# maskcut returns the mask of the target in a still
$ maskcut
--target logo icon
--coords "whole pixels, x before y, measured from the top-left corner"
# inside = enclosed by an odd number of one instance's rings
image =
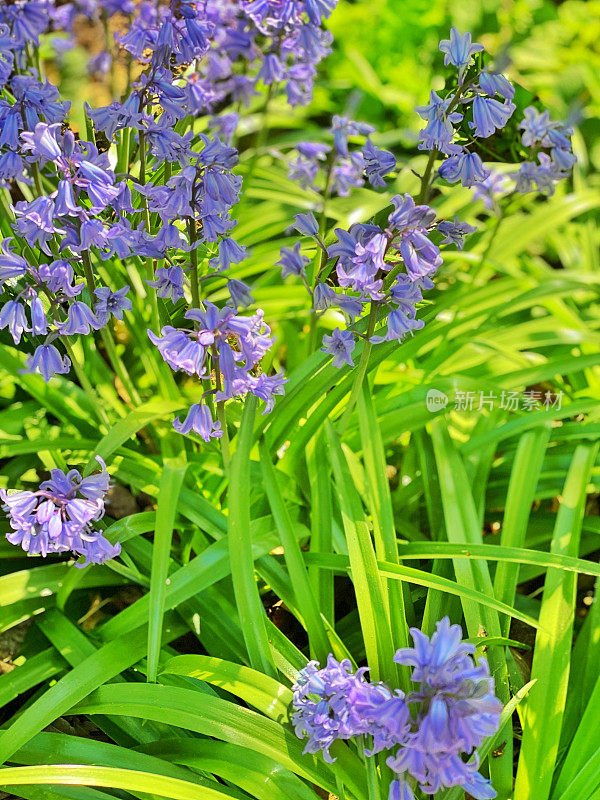
[[[447,395],[441,391],[436,389],[431,389],[427,392],[426,399],[426,405],[429,412],[433,413],[445,409],[449,401],[449,399]]]

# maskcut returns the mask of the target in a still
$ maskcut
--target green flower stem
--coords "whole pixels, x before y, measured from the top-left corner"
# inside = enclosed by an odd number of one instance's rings
[[[145,186],[146,178],[146,150],[145,135],[143,131],[139,131],[139,142],[140,172],[139,179],[141,184]],[[149,292],[152,326],[154,330],[159,331],[160,327],[157,296],[155,291],[150,288]],[[147,232],[151,233],[150,217],[147,197],[142,195],[143,216]],[[154,275],[153,260],[150,258],[146,258],[147,280],[154,280]]]
[[[365,377],[372,348],[372,344],[370,340],[373,334],[378,317],[379,303],[373,301],[371,304],[366,333],[360,361],[356,370],[355,377],[351,392],[337,431],[341,437],[346,429],[355,405],[362,387],[363,381]]]
[[[33,177],[36,190],[39,197],[44,195],[39,168],[36,163],[31,163],[31,172]]]
[[[231,458],[229,436],[227,425],[225,409],[225,403],[222,399],[221,401],[216,402],[216,411],[217,419],[220,421],[223,434],[220,440],[221,451],[224,464],[225,472],[229,473]],[[222,378],[219,365],[218,354],[214,346],[211,350],[215,373],[215,380],[217,393],[222,387]]]
[[[425,171],[421,179],[421,185],[419,194],[417,200],[417,204],[426,203],[428,199],[431,181],[432,172],[435,161],[438,154],[437,150],[430,151]],[[457,106],[467,87],[463,83],[458,89],[446,112],[447,118]]]
[[[200,298],[199,285],[200,283],[198,269],[198,257],[197,250],[194,246],[196,241],[196,233],[195,220],[191,219],[188,222],[188,231],[191,248],[190,252],[191,270],[190,282],[191,288],[192,308],[200,309]]]
[[[365,747],[364,742],[359,742],[359,751],[365,767],[367,780],[368,796],[369,800],[381,800],[379,775],[377,773],[376,759],[373,757],[367,757],[365,754]]]
[[[425,171],[421,179],[421,185],[419,194],[417,200],[417,204],[421,204],[425,203],[428,197],[433,167],[437,154],[437,150],[430,151]]]

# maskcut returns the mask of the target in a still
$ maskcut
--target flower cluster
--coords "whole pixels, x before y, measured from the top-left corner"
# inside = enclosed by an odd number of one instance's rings
[[[436,625],[436,631],[430,638],[417,629],[411,629],[415,647],[398,650],[394,659],[397,663],[413,667],[411,678],[416,688],[405,696],[400,690],[392,691],[383,683],[369,683],[364,678],[366,667],[353,673],[349,661],[339,662],[330,654],[326,667],[319,670],[317,662],[310,662],[299,674],[293,689],[293,724],[299,738],[308,737],[305,752],[314,753],[322,751],[327,762],[333,760],[329,750],[335,741],[361,738],[372,747],[364,750],[367,757],[383,750],[399,749],[386,762],[397,775],[390,787],[389,800],[414,800],[413,789],[416,783],[425,794],[434,794],[444,787],[461,786],[476,800],[488,800],[496,795],[491,785],[478,771],[476,748],[498,730],[502,706],[494,694],[494,685],[486,659],[473,660],[474,646],[462,641],[462,629],[445,618]]]
[[[489,140],[504,129],[516,110],[514,87],[503,74],[472,63],[475,55],[483,51],[483,45],[472,42],[470,33],[460,34],[456,28],[451,28],[450,39],[440,41],[440,50],[445,53],[444,63],[458,69],[456,86],[443,97],[432,90],[428,105],[417,107],[416,111],[426,123],[419,135],[419,149],[446,156],[438,171],[439,176],[451,184],[460,181],[464,187],[476,187],[490,178],[491,172],[482,159],[481,153],[494,155],[487,141],[485,149],[481,148],[478,140]],[[553,194],[555,182],[568,177],[576,159],[572,153],[570,139],[572,131],[564,126],[549,121],[549,111],[539,112],[531,106],[524,110],[524,118],[517,127],[523,131],[521,143],[527,150],[518,171],[512,174],[517,192],[523,193],[538,190],[547,195]]]
[[[393,209],[389,215],[385,229],[378,225],[357,223],[347,230],[336,228],[337,241],[326,249],[319,237],[316,220],[312,214],[296,216],[296,227],[301,232],[314,237],[325,254],[313,288],[306,283],[305,271],[308,261],[300,252],[299,242],[293,249],[283,248],[281,262],[284,275],[295,274],[303,278],[312,296],[315,310],[321,313],[330,307],[339,307],[352,322],[363,315],[368,307],[373,328],[368,335],[372,343],[402,339],[408,334],[423,327],[423,321],[417,318],[417,308],[423,299],[423,292],[433,287],[432,277],[442,263],[440,246],[455,245],[462,249],[465,236],[475,230],[473,226],[461,221],[437,220],[435,211],[426,204],[416,204],[410,194],[392,196],[391,202]],[[331,335],[325,335],[323,351],[334,356],[334,366],[353,365],[352,354],[359,334],[354,330],[336,328]],[[375,324],[385,321],[386,328],[375,332]]]
[[[368,338],[371,343],[401,339],[424,325],[416,312],[425,291],[433,287],[432,279],[442,263],[441,247],[454,245],[462,249],[465,237],[476,229],[460,219],[438,219],[426,201],[436,178],[473,188],[474,196],[483,199],[487,208],[499,212],[498,197],[508,193],[508,175],[490,171],[479,154],[491,152],[489,140],[505,128],[516,110],[514,88],[503,74],[484,67],[480,55],[475,65],[472,58],[483,51],[482,45],[472,42],[470,33],[462,34],[452,27],[450,38],[439,43],[447,64],[457,69],[456,86],[442,97],[432,90],[429,104],[415,109],[426,123],[419,135],[419,148],[431,151],[417,201],[408,194],[392,196],[393,211],[389,214],[386,226],[374,222],[353,224],[348,230],[336,228],[337,241],[326,247],[324,231],[328,198],[335,195],[345,196],[368,181],[374,187],[385,187],[385,178],[397,167],[394,154],[376,147],[371,140],[372,126],[335,116],[330,133],[334,143],[302,142],[296,146],[297,155],[289,164],[289,177],[319,195],[319,222],[311,212],[295,216],[295,229],[315,240],[318,250],[311,269],[299,243],[281,249],[282,276],[298,275],[311,296],[314,319],[333,306],[344,313],[348,327],[335,329],[323,338],[323,351],[333,356],[333,366],[354,365],[353,354],[358,337]],[[551,195],[556,181],[567,177],[575,161],[567,128],[549,120],[548,112],[539,113],[529,106],[523,121],[504,137],[518,136],[524,160],[511,176],[519,193],[536,189]],[[363,148],[350,148],[351,137],[367,136]],[[438,154],[445,158],[437,171],[433,167]]]
[[[458,69],[457,88],[442,98],[435,91],[431,91],[429,104],[416,108],[417,112],[427,124],[419,133],[419,148],[448,156],[438,171],[450,184],[459,181],[465,186],[470,186],[485,179],[489,174],[476,150],[477,139],[487,139],[506,126],[516,107],[513,102],[514,88],[502,74],[477,69],[470,80],[469,69],[473,56],[483,50],[483,45],[472,43],[470,33],[460,34],[455,28],[451,28],[450,39],[440,41],[440,50],[445,53],[444,63],[452,65]],[[465,110],[469,111],[470,121],[459,130],[454,126],[464,121]]]
[[[37,491],[20,491],[10,492],[0,488],[0,498],[3,503],[3,509],[8,515],[12,531],[6,535],[10,543],[19,546],[30,555],[42,555],[71,551],[78,556],[84,556],[84,563],[76,566],[85,566],[90,563],[101,563],[120,554],[120,544],[111,545],[99,530],[94,529],[93,524],[103,516],[105,496],[109,487],[109,476],[101,457],[96,457],[102,468],[99,473],[83,478],[75,468],[66,474],[61,469],[53,469],[49,480],[43,481]]]
[[[5,239],[0,248],[0,296],[8,297],[0,309],[0,329],[8,328],[15,344],[19,344],[24,331],[34,337],[43,337],[43,341],[27,359],[25,371],[39,371],[47,382],[53,375],[68,373],[71,365],[68,357],[62,355],[53,342],[62,337],[69,337],[80,334],[89,334],[91,330],[99,330],[107,324],[111,316],[121,320],[124,311],[131,308],[131,301],[125,296],[130,288],[126,286],[115,292],[107,287],[95,288],[89,304],[79,298],[84,287],[84,283],[74,283],[75,275],[72,263],[74,259],[57,258],[34,266],[13,250],[11,239]],[[31,221],[31,236],[44,234]]]
[[[209,383],[205,396],[214,394],[217,402],[243,396],[250,393],[265,401],[265,412],[271,411],[277,395],[283,394],[285,379],[282,374],[268,376],[257,371],[257,366],[272,344],[269,327],[265,324],[261,310],[254,315],[245,317],[238,315],[229,306],[219,310],[214,304],[207,302],[205,310],[192,308],[185,313],[185,318],[193,323],[195,327],[185,328],[163,327],[159,337],[149,330],[148,335],[171,368],[199,378]],[[177,418],[173,423],[176,430],[186,434],[193,430],[205,440],[222,437],[223,433],[220,422],[213,420],[210,408],[202,404],[193,404],[184,422]],[[216,385],[212,388],[213,379]]]
[[[372,343],[402,339],[406,334],[423,326],[423,321],[416,318],[417,305],[422,301],[422,292],[432,287],[431,277],[442,263],[439,244],[455,244],[462,248],[465,235],[476,229],[465,222],[437,220],[435,212],[426,205],[418,204],[408,194],[391,197],[393,208],[385,230],[374,224],[355,224],[348,230],[336,229],[337,242],[327,248],[321,238],[317,221],[312,212],[295,216],[295,227],[300,233],[314,238],[323,255],[320,269],[312,284],[307,279],[306,270],[309,260],[301,254],[299,241],[292,248],[282,247],[281,255],[282,276],[297,275],[302,279],[313,300],[313,313],[321,314],[331,307],[338,307],[352,323],[362,316],[368,306],[378,319],[386,317],[387,331],[368,334]],[[375,131],[371,126],[341,117],[334,117],[332,128],[333,145],[304,142],[297,145],[298,157],[291,162],[289,176],[306,188],[311,188],[321,195],[324,208],[328,197],[335,195],[347,196],[355,188],[364,185],[365,176],[373,187],[385,186],[385,177],[395,169],[396,159],[392,153],[375,147],[369,137]],[[332,355],[334,366],[354,365],[352,357],[358,334],[353,330],[336,328],[331,335],[324,335],[323,351]],[[350,149],[350,137],[367,136],[363,149]],[[436,244],[429,234],[436,230],[444,236]]]
[[[352,189],[363,186],[366,178],[373,187],[385,187],[384,177],[396,168],[396,159],[391,152],[377,148],[368,137],[374,132],[373,127],[365,123],[356,122],[345,117],[334,116],[330,132],[333,137],[333,145],[311,142],[301,142],[296,145],[297,156],[289,163],[289,177],[300,184],[305,189],[310,188],[327,198],[333,196],[348,196]],[[349,149],[349,137],[367,136],[366,142],[361,149]]]
[[[264,2],[207,3],[177,0],[167,3],[95,0],[84,3],[18,2],[0,10],[0,40],[4,47],[0,67],[0,87],[6,85],[7,97],[0,97],[0,182],[21,197],[19,182],[33,186],[33,199],[18,199],[13,206],[16,241],[5,239],[0,256],[0,328],[8,328],[16,345],[27,333],[26,344],[35,346],[26,363],[26,369],[39,371],[46,380],[69,371],[72,360],[61,352],[60,342],[72,356],[67,337],[92,333],[132,308],[127,285],[114,290],[101,284],[96,265],[110,259],[145,258],[152,270],[146,282],[161,300],[198,304],[202,278],[213,276],[225,278],[233,309],[253,302],[248,286],[226,273],[248,255],[230,233],[237,223],[231,213],[240,196],[241,177],[234,173],[239,154],[229,143],[238,117],[225,113],[210,125],[223,139],[193,132],[193,118],[253,94],[258,83],[269,84],[268,69],[281,72],[276,81],[287,81],[288,97],[308,99],[316,62],[326,53],[330,37],[320,26],[336,5],[334,0],[295,0],[287,4]],[[123,99],[95,110],[86,105],[88,140],[78,139],[67,123],[68,103],[61,102],[57,89],[37,74],[30,56],[42,33],[53,30],[72,34],[80,15],[106,23],[114,15],[129,17],[127,32],[116,35],[120,46],[143,69]],[[224,386],[214,388],[220,399],[238,397],[250,390],[272,407],[274,395],[282,393],[283,377],[261,375],[257,366],[268,339],[260,310],[248,323],[248,332],[230,331],[221,338],[244,342],[243,352],[230,347],[218,366],[219,339],[211,345],[205,380],[218,368]],[[197,404],[177,430],[202,432],[203,438],[220,435],[219,423],[208,419],[209,408]],[[112,47],[95,57],[95,70],[108,68]],[[236,316],[230,307],[222,311],[223,320]],[[116,147],[118,167],[108,154]]]
[[[577,159],[572,152],[571,138],[573,131],[566,126],[550,120],[548,109],[539,113],[534,107],[530,106],[524,109],[524,117],[518,126],[522,132],[522,145],[528,149],[529,160],[524,162],[514,176],[516,192],[525,193],[537,190],[546,195],[553,195],[556,182],[568,177]]]

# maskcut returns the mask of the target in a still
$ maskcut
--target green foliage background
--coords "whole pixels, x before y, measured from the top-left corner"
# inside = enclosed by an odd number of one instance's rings
[[[337,51],[326,61],[311,108],[292,114],[281,104],[268,113],[266,137],[254,136],[266,123],[258,109],[243,123],[240,172],[254,174],[238,211],[238,238],[253,250],[236,275],[250,282],[278,338],[274,361],[285,364],[291,382],[272,416],[255,419],[253,406],[231,406],[235,454],[229,477],[224,473],[217,445],[198,448],[172,431],[170,420],[198,397],[198,386],[174,382],[145,336],[149,313],[142,295],[134,305],[130,330],[115,329],[117,357],[138,389],[139,403],[115,380],[104,344],[86,339],[76,344],[94,392],[60,377],[46,385],[37,377],[18,373],[25,358],[4,334],[0,340],[0,452],[3,486],[32,487],[51,466],[92,468],[96,452],[105,457],[115,482],[129,491],[127,517],[114,510],[105,520],[109,537],[123,544],[122,560],[80,571],[64,563],[32,561],[3,541],[0,545],[0,630],[10,634],[31,623],[0,684],[0,760],[9,763],[0,780],[15,796],[36,800],[105,800],[109,797],[234,798],[313,800],[318,796],[368,797],[365,778],[356,752],[340,743],[334,766],[302,753],[288,720],[289,683],[310,654],[323,660],[329,650],[370,664],[373,676],[403,684],[389,659],[413,623],[427,631],[447,612],[487,654],[507,709],[503,731],[484,747],[484,763],[502,800],[599,800],[600,748],[593,731],[600,711],[600,607],[598,603],[600,376],[599,242],[600,2],[534,0],[463,2],[376,0],[341,3],[330,21]],[[281,282],[276,262],[294,212],[310,207],[314,199],[289,181],[275,147],[284,152],[300,139],[322,136],[332,113],[345,113],[378,126],[377,142],[395,150],[401,167],[394,185],[379,194],[363,191],[331,203],[330,222],[344,226],[379,212],[396,191],[412,191],[424,157],[414,149],[419,122],[413,111],[441,81],[437,44],[452,24],[469,30],[494,56],[509,48],[509,76],[551,108],[552,117],[573,119],[578,162],[572,181],[549,200],[525,197],[492,241],[492,222],[468,190],[443,190],[435,202],[439,215],[458,215],[480,228],[464,252],[449,253],[421,332],[402,345],[377,347],[369,365],[369,379],[346,431],[338,426],[354,375],[334,370],[320,352],[307,357],[308,309],[301,285]],[[498,408],[476,414],[450,410],[458,391],[523,391],[531,388],[564,392],[562,410],[510,413]],[[55,70],[78,115],[84,97],[102,102],[102,90],[84,75],[85,53],[76,47]],[[140,281],[117,260],[98,265],[110,285]],[[424,400],[430,387],[449,394],[449,411],[430,414]],[[208,299],[223,300],[223,293],[208,284]],[[443,800],[464,800],[459,790],[449,790]],[[336,323],[325,317],[320,334]]]

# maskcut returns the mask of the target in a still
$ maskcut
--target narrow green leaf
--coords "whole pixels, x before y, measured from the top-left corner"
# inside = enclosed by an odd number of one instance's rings
[[[521,547],[525,540],[525,535],[551,429],[547,423],[524,433],[520,438],[511,473],[508,489],[501,535],[501,545],[511,547]],[[503,562],[498,565],[494,579],[494,591],[497,598],[508,604],[513,604],[515,596],[519,571],[518,567],[507,562]],[[508,635],[510,622],[510,618],[502,618],[502,629],[504,634]]]
[[[331,649],[329,641],[309,580],[305,564],[288,511],[282,498],[275,469],[272,465],[266,447],[262,444],[260,451],[263,480],[267,496],[279,535],[296,602],[296,607],[301,609],[309,638],[310,648],[314,658],[324,664]]]
[[[82,785],[119,788],[124,791],[143,792],[157,795],[172,800],[223,800],[233,796],[223,791],[212,789],[207,786],[200,788],[195,784],[166,776],[117,768],[80,765],[45,765],[33,767],[13,767],[0,770],[0,786],[9,786],[23,784],[46,785],[78,784]]]
[[[382,582],[371,537],[358,493],[355,487],[338,437],[329,421],[326,428],[329,441],[334,476],[339,498],[349,555],[349,560],[367,658],[373,680],[391,678],[396,682],[398,677],[393,660],[394,650],[388,610],[385,603]]]
[[[534,794],[537,800],[545,800],[549,797],[555,763],[557,755],[568,682],[575,606],[576,579],[573,574],[550,568],[546,577],[540,615],[541,629],[537,632],[531,676],[537,683],[526,704],[523,715],[523,736],[515,787],[514,800],[530,800]],[[588,479],[596,456],[597,446],[582,444],[577,447],[568,473],[554,530],[551,549],[553,553],[575,556],[578,552]]]
[[[229,492],[229,526],[228,531],[230,565],[239,617],[251,665],[261,671],[273,676],[277,673],[272,660],[266,625],[266,614],[259,594],[254,572],[254,562],[250,529],[250,453],[252,442],[254,418],[257,402],[255,397],[249,394],[246,398],[239,431],[237,437],[237,449],[232,459]]]
[[[165,610],[166,584],[168,574],[171,544],[180,493],[187,467],[181,457],[177,459],[163,458],[163,472],[160,480],[153,547],[149,605],[148,638],[148,681],[155,682],[158,672],[158,665],[162,635],[163,618]]]

